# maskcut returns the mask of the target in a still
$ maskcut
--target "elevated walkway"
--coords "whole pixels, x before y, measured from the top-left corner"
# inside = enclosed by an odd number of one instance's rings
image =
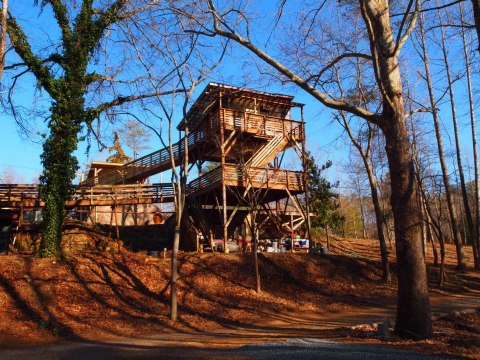
[[[65,203],[65,208],[72,208],[82,206],[95,206],[149,204],[167,202],[173,201],[173,189],[171,183],[160,183],[156,184],[139,184],[117,185],[103,185],[89,186],[83,185],[75,187],[75,192]],[[39,199],[39,189],[38,185],[7,184],[0,184],[0,208],[25,208],[44,207],[44,202]]]

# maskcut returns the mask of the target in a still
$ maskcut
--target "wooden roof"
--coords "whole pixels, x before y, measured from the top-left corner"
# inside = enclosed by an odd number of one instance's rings
[[[192,128],[196,125],[221,96],[228,96],[237,99],[243,99],[246,101],[251,101],[255,99],[259,100],[261,103],[270,105],[275,107],[290,108],[303,106],[303,104],[293,102],[293,96],[282,94],[270,93],[244,88],[237,87],[224,84],[220,84],[211,82],[206,87],[189,110],[185,118],[181,121],[177,127],[178,130],[185,130],[185,125],[188,123]]]
[[[95,169],[102,170],[109,170],[117,168],[121,168],[124,164],[122,163],[104,162],[96,161],[92,161],[87,175],[87,178],[94,178],[95,176]]]

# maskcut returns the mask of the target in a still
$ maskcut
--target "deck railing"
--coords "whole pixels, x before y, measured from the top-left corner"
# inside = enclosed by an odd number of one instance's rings
[[[304,190],[304,173],[295,171],[279,169],[265,168],[256,168],[252,167],[247,169],[242,170],[239,166],[231,164],[225,164],[225,180],[228,185],[237,186],[244,186],[251,185],[256,188],[260,187],[265,188],[273,187],[293,190]],[[191,194],[204,189],[209,189],[218,186],[217,182],[221,182],[222,178],[222,173],[221,166],[220,166],[202,175],[188,184],[188,193]]]
[[[160,202],[165,198],[173,198],[173,187],[171,183],[158,183],[156,184],[137,184],[115,185],[99,185],[91,187],[87,186],[76,186],[75,193],[68,199],[72,201],[79,200],[88,200],[97,201],[107,199],[121,200],[126,199],[150,199],[154,202]]]
[[[67,202],[73,202],[81,200],[85,200],[94,202],[104,200],[122,200],[129,199],[133,201],[141,199],[148,199],[152,202],[162,202],[163,199],[171,199],[173,196],[173,187],[171,183],[158,183],[156,184],[145,184],[113,185],[99,185],[91,187],[82,185],[74,187],[75,192],[67,198]],[[39,187],[36,185],[0,184],[0,203],[4,204],[23,203],[21,202],[40,203],[39,192]]]
[[[284,119],[276,117],[237,111],[230,109],[221,109],[221,117],[224,123],[227,128],[234,128],[246,132],[254,133],[258,135],[269,136],[274,136],[282,133],[285,136],[293,136],[297,140],[303,140],[304,136],[304,125],[302,122],[288,119]]]
[[[7,202],[27,200],[38,200],[38,185],[22,184],[0,184],[0,202]]]
[[[223,109],[213,114],[203,125],[191,132],[188,136],[188,148],[192,149],[206,138],[210,134],[216,132],[223,123],[226,128],[235,129],[242,131],[270,137],[282,134],[287,137],[291,137],[301,141],[304,137],[304,125],[302,122],[291,120],[243,112],[236,111],[229,109]],[[134,160],[117,169],[105,170],[101,171],[97,177],[85,180],[83,184],[92,186],[98,184],[118,184],[147,177],[159,172],[167,170],[171,166],[170,147],[166,147]],[[175,163],[179,164],[184,155],[184,138],[172,145],[172,151]]]

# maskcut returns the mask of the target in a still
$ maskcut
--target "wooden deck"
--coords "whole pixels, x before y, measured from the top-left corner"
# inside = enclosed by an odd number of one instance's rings
[[[262,168],[250,168],[244,173],[235,165],[229,164],[225,166],[225,183],[227,186],[244,187],[251,186],[254,188],[259,188],[277,190],[303,191],[304,187],[304,177],[303,173],[289,170]],[[222,177],[221,167],[219,166],[189,183],[188,188],[188,194],[194,196],[211,190],[217,188],[221,185]]]
[[[99,185],[91,187],[87,186],[77,186],[74,193],[65,203],[65,208],[72,208],[80,206],[130,205],[139,204],[146,204],[168,202],[173,201],[173,190],[171,182],[162,184],[144,184],[122,185]],[[38,185],[6,184],[0,184],[0,207],[11,208],[23,208],[44,207],[44,202],[39,199]]]

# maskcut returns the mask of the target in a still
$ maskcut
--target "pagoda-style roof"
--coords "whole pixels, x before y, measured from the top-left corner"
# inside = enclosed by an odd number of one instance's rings
[[[186,116],[177,127],[178,130],[185,130],[185,125],[188,124],[192,130],[199,123],[206,113],[216,105],[217,101],[221,97],[225,99],[233,99],[237,102],[251,103],[256,101],[271,108],[276,108],[289,109],[293,107],[301,107],[303,104],[293,102],[293,96],[288,95],[264,92],[250,89],[215,83],[211,82],[206,87],[191,107]]]

